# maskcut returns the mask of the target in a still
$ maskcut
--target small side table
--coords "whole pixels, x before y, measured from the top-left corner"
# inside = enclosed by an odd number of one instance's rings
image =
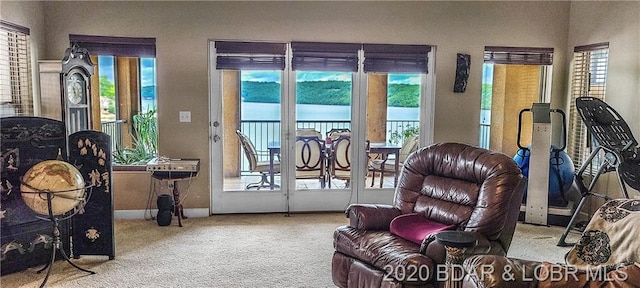
[[[445,247],[447,253],[445,265],[447,266],[448,274],[447,281],[444,283],[446,288],[462,287],[462,282],[457,280],[462,279],[463,270],[458,269],[464,260],[464,253],[466,249],[477,245],[477,240],[475,236],[469,232],[459,231],[441,231],[436,236],[436,241]]]
[[[196,176],[197,172],[174,172],[156,171],[152,173],[152,177],[158,180],[163,181],[169,181],[169,188],[172,189],[172,193],[174,198],[174,215],[177,216],[178,220],[179,227],[182,227],[182,219],[187,219],[188,217],[184,216],[183,207],[182,203],[180,199],[180,192],[177,186],[177,180],[186,180]]]

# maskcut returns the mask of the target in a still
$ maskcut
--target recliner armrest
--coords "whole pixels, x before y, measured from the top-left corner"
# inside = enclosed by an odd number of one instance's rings
[[[346,214],[350,221],[350,227],[362,230],[376,230],[387,231],[389,230],[390,222],[397,216],[401,215],[401,211],[389,205],[365,204],[354,204],[347,207]]]
[[[437,232],[426,237],[423,241],[420,248],[420,253],[426,255],[433,259],[439,263],[444,263],[446,256],[446,251],[443,245],[437,242],[435,237]],[[492,245],[488,239],[482,234],[475,232],[466,232],[475,236],[477,240],[477,244],[473,247],[465,249],[465,255],[491,254]]]

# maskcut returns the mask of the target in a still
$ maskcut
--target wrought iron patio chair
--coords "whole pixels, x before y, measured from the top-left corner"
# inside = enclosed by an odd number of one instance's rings
[[[369,171],[372,172],[372,176],[371,187],[373,187],[375,182],[375,174],[378,173],[380,174],[380,178],[379,183],[381,189],[383,187],[384,177],[384,173],[399,173],[399,171],[395,171],[395,156],[383,159],[377,158],[370,159],[368,167]],[[417,150],[418,146],[418,142],[419,138],[417,134],[408,137],[405,140],[401,148],[398,156],[399,158],[399,170],[401,169],[408,155]]]
[[[339,136],[344,135],[349,135],[351,134],[351,130],[347,128],[331,128],[327,133],[327,137],[331,139],[332,140],[336,140]]]
[[[325,141],[315,136],[306,137],[304,136],[298,136],[296,139],[296,179],[318,179],[321,184],[321,188],[325,188],[326,155]]]
[[[351,176],[351,137],[348,135],[342,135],[331,142],[332,148],[332,152],[330,172],[330,176],[335,179],[344,180],[346,189],[350,186]],[[329,180],[329,186],[331,189],[331,180]]]
[[[272,186],[268,179],[270,171],[270,161],[260,161],[259,156],[254,144],[246,135],[239,130],[236,130],[236,133],[239,139],[249,163],[249,170],[252,172],[256,172],[261,174],[261,180],[257,182],[248,184],[245,189],[257,188],[258,189]],[[274,160],[274,173],[280,173],[280,165],[279,160]],[[280,187],[277,185],[272,185],[275,187]]]
[[[317,137],[318,139],[322,139],[322,133],[312,128],[298,128],[300,129],[296,129],[296,136],[309,137]]]

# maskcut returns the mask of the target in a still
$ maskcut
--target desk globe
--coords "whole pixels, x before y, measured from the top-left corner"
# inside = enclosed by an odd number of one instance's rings
[[[66,162],[57,160],[48,160],[39,163],[31,167],[23,176],[21,188],[23,200],[28,207],[38,214],[45,215],[49,215],[47,199],[46,193],[51,194],[52,215],[61,215],[73,209],[84,201],[85,189],[85,185],[84,180],[78,169]]]
[[[46,269],[47,273],[40,287],[44,287],[49,277],[53,263],[56,257],[56,251],[59,251],[63,258],[74,267],[80,270],[91,274],[95,274],[95,272],[82,268],[71,262],[61,245],[59,225],[58,220],[65,220],[70,218],[80,211],[75,208],[81,208],[86,204],[85,189],[90,187],[85,187],[84,179],[78,169],[66,162],[57,160],[46,160],[33,166],[24,174],[20,188],[22,197],[26,205],[36,213],[42,215],[46,215],[52,224],[52,252],[50,260],[44,267],[37,271],[38,274]],[[68,212],[75,209],[75,211],[69,215],[63,215]]]

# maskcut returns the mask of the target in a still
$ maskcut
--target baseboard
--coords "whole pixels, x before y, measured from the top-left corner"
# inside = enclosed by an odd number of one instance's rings
[[[114,210],[114,219],[145,219],[145,215],[148,219],[149,215],[149,210]],[[191,217],[195,218],[202,217],[210,217],[209,208],[188,208],[183,210],[186,217]],[[151,209],[151,215],[157,215],[157,209]]]

